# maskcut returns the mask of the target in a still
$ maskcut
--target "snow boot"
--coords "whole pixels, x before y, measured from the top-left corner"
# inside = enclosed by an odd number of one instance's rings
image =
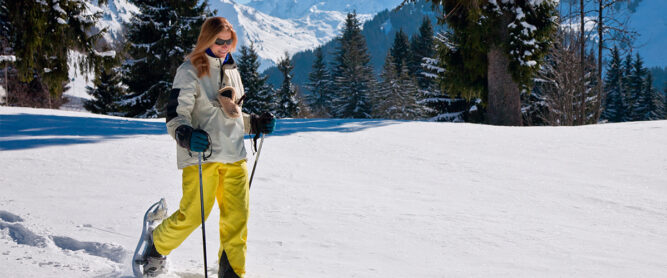
[[[152,232],[151,230],[151,234],[146,256],[145,263],[143,267],[143,272],[144,276],[149,277],[154,277],[166,273],[167,265],[167,257],[162,255],[157,251],[153,242]]]
[[[239,278],[239,277],[234,271],[229,263],[226,253],[223,251],[222,255],[219,261],[219,265],[218,276],[220,278]]]

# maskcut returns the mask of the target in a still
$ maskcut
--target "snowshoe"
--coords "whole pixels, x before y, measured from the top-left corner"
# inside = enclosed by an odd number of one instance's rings
[[[134,253],[132,261],[132,268],[135,277],[155,276],[160,270],[164,270],[166,266],[166,257],[149,258],[148,254],[153,243],[152,236],[152,232],[155,227],[161,223],[163,219],[167,218],[167,208],[165,199],[163,197],[160,201],[155,203],[149,207],[144,216],[143,223],[142,233]]]

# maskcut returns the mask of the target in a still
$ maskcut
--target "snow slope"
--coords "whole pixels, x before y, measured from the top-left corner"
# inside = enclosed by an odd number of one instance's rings
[[[211,10],[217,10],[217,15],[227,18],[234,27],[239,37],[238,51],[241,46],[253,43],[260,58],[260,71],[275,65],[287,52],[290,56],[297,52],[312,49],[333,39],[339,34],[346,18],[346,12],[337,10],[320,10],[316,5],[309,7],[307,12],[291,17],[283,17],[273,16],[249,6],[243,5],[231,0],[213,0],[209,2]],[[371,19],[374,14],[358,14],[362,22]]]
[[[267,137],[252,188],[248,246],[247,277],[667,277],[667,138],[667,121],[637,122],[577,127],[498,127],[485,125],[374,120],[325,120],[281,119],[276,134]],[[0,277],[130,277],[129,254],[135,246],[144,210],[163,196],[172,210],[178,205],[180,193],[180,173],[176,168],[175,143],[166,133],[164,119],[148,120],[127,119],[76,112],[0,107]],[[170,256],[173,277],[202,277],[201,230],[197,230]],[[209,272],[216,273],[217,229],[218,211],[214,210],[207,223]]]
[[[274,65],[288,52],[290,56],[299,51],[314,48],[333,39],[339,32],[339,26],[345,21],[345,14],[340,12],[334,12],[320,13],[315,11],[310,15],[301,19],[284,19],[271,16],[244,5],[239,4],[230,0],[214,0],[209,2],[211,9],[217,10],[217,15],[227,18],[235,29],[239,38],[239,43],[237,47],[237,51],[244,45],[249,45],[253,43],[260,59],[260,71]]]
[[[286,19],[293,18],[301,18],[312,13],[313,10],[326,11],[333,11],[346,13],[355,11],[360,14],[376,14],[386,9],[391,9],[399,5],[404,0],[344,0],[332,1],[310,0],[253,0],[244,5],[252,7],[267,14],[277,17]]]
[[[239,47],[254,43],[261,61],[261,70],[276,64],[286,51],[291,54],[301,51],[314,48],[333,39],[339,32],[344,22],[347,11],[353,11],[350,7],[358,8],[359,18],[363,21],[370,19],[376,13],[386,8],[393,8],[400,1],[394,0],[384,3],[380,1],[363,4],[359,1],[332,2],[339,4],[310,3],[306,6],[300,2],[298,6],[301,14],[289,16],[274,16],[231,0],[212,0],[208,2],[211,10],[217,10],[216,15],[228,18],[239,34]],[[123,36],[122,24],[129,23],[132,14],[140,11],[134,4],[125,0],[111,0],[105,5],[100,5],[98,1],[90,0],[91,12],[102,12],[103,18],[97,23],[98,29],[107,28],[109,32],[104,36],[104,40],[110,43],[117,41]],[[275,5],[283,7],[285,3],[271,2]]]

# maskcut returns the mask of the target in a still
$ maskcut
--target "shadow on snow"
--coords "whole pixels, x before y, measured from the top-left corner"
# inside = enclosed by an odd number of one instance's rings
[[[88,143],[94,143],[106,140],[116,139],[134,135],[161,135],[167,133],[166,126],[163,122],[137,121],[133,119],[113,118],[99,118],[68,116],[49,115],[15,114],[15,115],[0,115],[0,150],[16,150],[58,145],[66,145]],[[398,123],[399,121],[360,119],[278,119],[276,131],[269,136],[285,136],[297,133],[308,132],[355,132],[370,128],[385,126]]]
[[[105,140],[120,138],[132,135],[155,135],[166,134],[166,127],[164,123],[158,122],[150,122],[111,118],[97,118],[68,116],[48,115],[17,114],[13,115],[0,115],[0,150],[15,150],[57,145],[64,145],[99,142]]]
[[[276,130],[269,136],[282,136],[306,132],[340,132],[345,133],[361,131],[369,128],[380,127],[398,123],[401,121],[369,119],[281,119],[277,121]]]

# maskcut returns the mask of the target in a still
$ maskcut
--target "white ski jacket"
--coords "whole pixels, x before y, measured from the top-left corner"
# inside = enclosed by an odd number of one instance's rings
[[[230,54],[227,62],[223,64],[223,59],[206,56],[209,60],[210,74],[198,78],[196,69],[188,59],[178,69],[174,79],[173,86],[167,107],[167,126],[169,134],[176,140],[176,129],[183,124],[196,129],[202,129],[210,135],[212,152],[211,156],[207,158],[205,162],[212,162],[233,163],[245,159],[247,155],[243,141],[244,137],[250,130],[250,116],[244,113],[242,117],[230,118],[224,113],[217,99],[217,94],[219,89],[226,86],[232,86],[236,89],[235,103],[244,93],[244,88],[235,62]],[[179,169],[198,164],[198,155],[182,147],[177,144],[177,164]],[[209,151],[203,154],[208,155]]]

